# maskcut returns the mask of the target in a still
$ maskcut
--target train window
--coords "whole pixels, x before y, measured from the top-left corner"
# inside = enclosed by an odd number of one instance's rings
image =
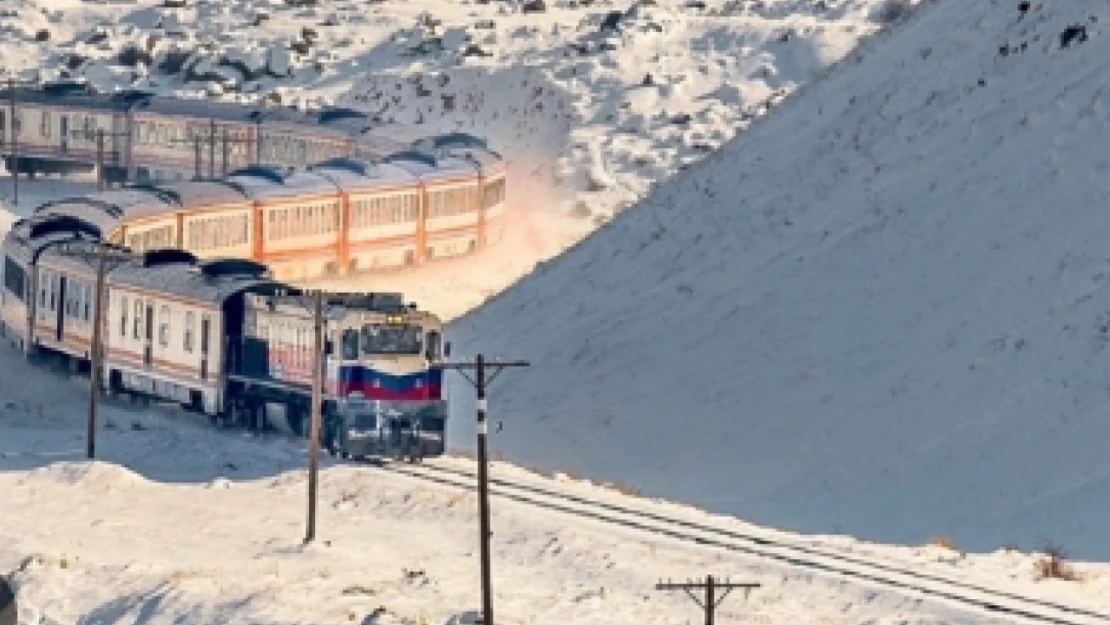
[[[92,286],[86,284],[84,287],[84,313],[83,317],[85,322],[89,322],[92,302],[93,298]]]
[[[22,267],[15,262],[11,258],[5,257],[5,285],[8,291],[17,297],[22,302],[25,298],[25,273]]]
[[[122,337],[126,337],[127,333],[128,309],[128,299],[125,295],[121,300],[121,324],[120,329]]]
[[[7,130],[6,111],[0,111],[0,145],[2,145],[6,142]]]
[[[380,354],[422,354],[422,334],[418,326],[405,326],[378,324],[365,324],[362,329],[362,350],[365,355]]]
[[[49,297],[49,311],[56,311],[58,302],[56,301],[56,297],[58,289],[58,276],[53,274],[50,276]]]
[[[357,360],[359,355],[359,335],[358,330],[352,329],[344,329],[342,336],[342,359],[347,360]]]
[[[207,354],[209,350],[209,331],[211,320],[210,314],[205,314],[202,316],[201,329],[201,337],[200,341],[202,354]]]
[[[133,340],[140,340],[142,327],[143,305],[142,300],[136,298],[134,305],[133,332]]]
[[[184,349],[188,354],[193,352],[195,325],[195,313],[192,311],[186,311],[183,339],[183,345]]]
[[[164,347],[168,346],[170,341],[170,329],[171,317],[170,308],[164,305],[160,308],[159,315],[159,343]]]
[[[427,343],[425,353],[426,358],[430,361],[434,361],[440,359],[441,341],[441,333],[437,331],[429,331],[427,334]]]

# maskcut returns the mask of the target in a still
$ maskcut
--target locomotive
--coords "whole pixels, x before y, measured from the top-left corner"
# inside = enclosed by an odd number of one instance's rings
[[[272,279],[266,266],[244,258],[202,259],[181,249],[153,249],[131,254],[122,264],[105,270],[105,302],[102,308],[100,378],[106,394],[174,403],[208,416],[216,425],[275,430],[299,436],[309,435],[315,338],[314,317],[307,292]],[[330,452],[344,457],[393,456],[415,460],[444,453],[447,404],[439,362],[450,353],[441,318],[393,293],[329,293],[324,295],[322,440]],[[61,359],[77,370],[91,371],[97,257],[80,252],[83,246],[103,244],[97,225],[63,214],[40,213],[17,221],[3,240],[4,286],[0,291],[0,334],[30,359]]]

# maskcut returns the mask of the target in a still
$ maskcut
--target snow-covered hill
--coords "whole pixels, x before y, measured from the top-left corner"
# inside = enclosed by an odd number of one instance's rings
[[[442,283],[438,266],[414,278],[414,285],[444,284],[445,295],[432,288],[423,301],[451,316],[466,311],[575,242],[646,193],[652,185],[710,153],[823,68],[843,57],[857,42],[911,8],[917,0],[736,0],[722,3],[679,0],[544,0],[479,2],[434,0],[403,2],[244,0],[129,1],[5,0],[0,17],[0,79],[15,72],[22,79],[83,78],[103,90],[132,87],[191,97],[255,100],[305,107],[336,104],[370,110],[384,123],[381,133],[463,129],[487,137],[511,159],[509,201],[520,217],[505,246],[451,272],[453,282]]]
[[[967,549],[991,550],[1009,542],[1032,547],[1050,540],[1088,558],[1110,558],[1102,519],[1110,515],[1110,421],[1107,374],[1110,304],[1107,201],[1110,196],[1110,97],[1104,93],[1110,62],[1107,4],[1098,0],[1063,2],[943,2],[927,5],[899,32],[794,99],[709,159],[664,184],[648,199],[455,326],[457,353],[530,358],[531,370],[506,372],[492,391],[491,411],[505,426],[492,444],[510,460],[589,475],[777,526],[911,543],[942,534]],[[471,441],[473,427],[457,420],[454,441]]]
[[[17,588],[21,625],[268,623],[318,625],[440,625],[453,613],[479,605],[476,496],[361,466],[335,466],[325,455],[321,471],[317,543],[303,547],[306,457],[303,442],[211,429],[203,419],[107,402],[102,405],[96,463],[84,461],[86,381],[43,374],[0,347],[0,484],[0,572]],[[763,584],[746,601],[740,592],[730,596],[717,613],[721,622],[789,625],[802,620],[832,624],[997,625],[1004,623],[949,606],[735,554],[728,554],[543,511],[495,498],[492,506],[494,573],[498,622],[513,624],[572,622],[587,624],[696,622],[700,611],[684,594],[654,591],[659,578],[701,577],[708,572]],[[1035,581],[1035,556],[1002,553],[986,558],[964,557],[944,547],[930,546],[894,554],[913,565],[985,584],[1023,584],[1042,596],[1092,606],[1110,585],[1105,567],[1077,566],[1085,582]],[[589,497],[602,496],[599,487],[545,479],[545,487]],[[816,542],[853,551],[894,552],[885,546],[815,537]],[[621,503],[675,515],[677,509],[612,494]],[[494,478],[517,477],[522,471],[495,465]],[[696,522],[716,522],[705,514],[687,510],[681,514]],[[473,461],[449,459],[434,462],[470,469]]]

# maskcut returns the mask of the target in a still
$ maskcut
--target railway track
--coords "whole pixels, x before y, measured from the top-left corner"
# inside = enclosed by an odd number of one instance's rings
[[[1061,625],[1110,625],[1110,613],[1066,605],[1052,600],[1028,598],[1014,592],[996,589],[972,582],[914,570],[895,564],[758,535],[754,533],[723,528],[532,485],[518,483],[501,478],[489,477],[491,496],[594,521],[602,524],[633,529],[679,541],[733,552],[782,563],[803,570],[865,583],[930,600],[944,602],[951,606],[1014,622]],[[477,491],[476,473],[423,463],[413,464],[388,462],[369,464],[374,468],[422,481],[469,491]]]
[[[801,569],[867,583],[997,617],[1018,622],[1061,625],[1110,625],[1110,612],[1098,612],[1049,600],[1028,598],[1014,592],[994,589],[971,582],[914,570],[901,566],[869,559],[681,519],[544,488],[490,477],[490,495],[574,516],[663,536],[680,541],[736,552],[783,563]],[[387,463],[378,468],[420,480],[476,492],[476,477],[474,473],[426,464],[418,465]]]

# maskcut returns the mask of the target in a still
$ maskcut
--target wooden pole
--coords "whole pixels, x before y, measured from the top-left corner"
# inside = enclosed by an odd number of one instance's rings
[[[223,141],[222,150],[222,176],[226,177],[229,171],[230,149],[230,144],[229,130],[224,126],[222,136]]]
[[[201,139],[198,134],[195,138],[195,180],[200,180],[202,173],[201,164],[202,160],[201,143]]]
[[[714,602],[715,601],[714,592],[714,579],[712,575],[707,575],[706,594],[706,625],[714,625],[715,610],[716,606]]]
[[[19,202],[18,169],[18,144],[17,133],[16,104],[15,79],[9,79],[9,122],[11,129],[11,157],[9,161],[11,164],[11,173],[13,184],[13,191],[14,195],[13,204],[18,206]]]
[[[102,324],[107,250],[102,245],[99,250],[96,283],[96,291],[91,350],[90,393],[89,397],[87,431],[87,458],[92,460],[95,456],[95,443],[98,400],[101,376],[103,352],[102,345]]]
[[[216,125],[215,120],[210,120],[209,145],[209,179],[215,179],[215,163],[216,159],[215,155],[216,143]]]
[[[105,175],[104,172],[104,133],[103,129],[97,129],[97,185],[98,191],[104,191],[104,186]]]
[[[315,538],[317,495],[317,485],[319,458],[319,445],[322,411],[322,394],[324,362],[323,353],[323,291],[317,291],[314,296],[314,345],[312,398],[310,436],[310,461],[308,487],[308,508],[305,544],[312,542]]]

